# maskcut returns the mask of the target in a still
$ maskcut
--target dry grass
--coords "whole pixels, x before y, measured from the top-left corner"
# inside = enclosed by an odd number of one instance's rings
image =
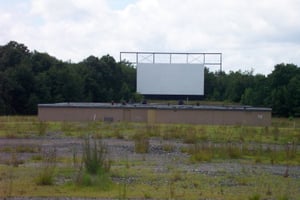
[[[138,153],[148,153],[150,144],[149,139],[149,135],[148,137],[147,133],[138,133],[140,134],[135,134],[133,138],[135,146],[135,152]]]

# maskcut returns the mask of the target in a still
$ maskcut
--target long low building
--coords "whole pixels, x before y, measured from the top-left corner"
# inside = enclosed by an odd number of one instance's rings
[[[169,123],[215,125],[235,125],[258,126],[267,126],[271,125],[271,108],[267,108],[244,106],[220,106],[198,105],[174,105],[152,104],[126,104],[94,103],[57,103],[53,104],[38,104],[38,118],[42,121],[96,121],[119,122],[143,122],[152,124],[155,123]]]

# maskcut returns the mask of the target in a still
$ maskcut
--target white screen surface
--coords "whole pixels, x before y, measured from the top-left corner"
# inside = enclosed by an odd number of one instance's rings
[[[137,65],[137,92],[142,94],[153,95],[204,95],[204,66],[200,64],[157,64],[141,63]]]

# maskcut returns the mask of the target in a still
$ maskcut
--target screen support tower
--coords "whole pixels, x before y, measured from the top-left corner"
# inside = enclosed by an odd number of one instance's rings
[[[186,64],[203,64],[205,67],[212,68],[218,67],[220,69],[218,71],[222,72],[222,53],[189,53],[155,52],[143,52],[123,51],[125,52],[120,52],[120,61],[126,61],[134,65],[136,65],[140,63],[150,63],[154,64],[156,63],[181,64],[185,63]]]

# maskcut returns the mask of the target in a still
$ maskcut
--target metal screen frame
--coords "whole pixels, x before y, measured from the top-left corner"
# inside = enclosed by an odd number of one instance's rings
[[[159,56],[164,56],[167,61],[161,63],[166,63],[173,64],[177,63],[194,64],[202,64],[205,66],[218,66],[220,67],[220,71],[222,71],[222,53],[183,53],[161,52],[139,52],[123,51],[125,52],[120,52],[120,61],[127,61],[131,63],[132,64],[136,65],[140,63],[154,63],[152,64],[158,63],[157,59],[155,59]],[[174,61],[174,56],[181,56],[184,58],[184,62],[178,62]],[[215,62],[207,61],[207,56],[216,56]],[[127,59],[130,57],[131,55],[131,59]]]

